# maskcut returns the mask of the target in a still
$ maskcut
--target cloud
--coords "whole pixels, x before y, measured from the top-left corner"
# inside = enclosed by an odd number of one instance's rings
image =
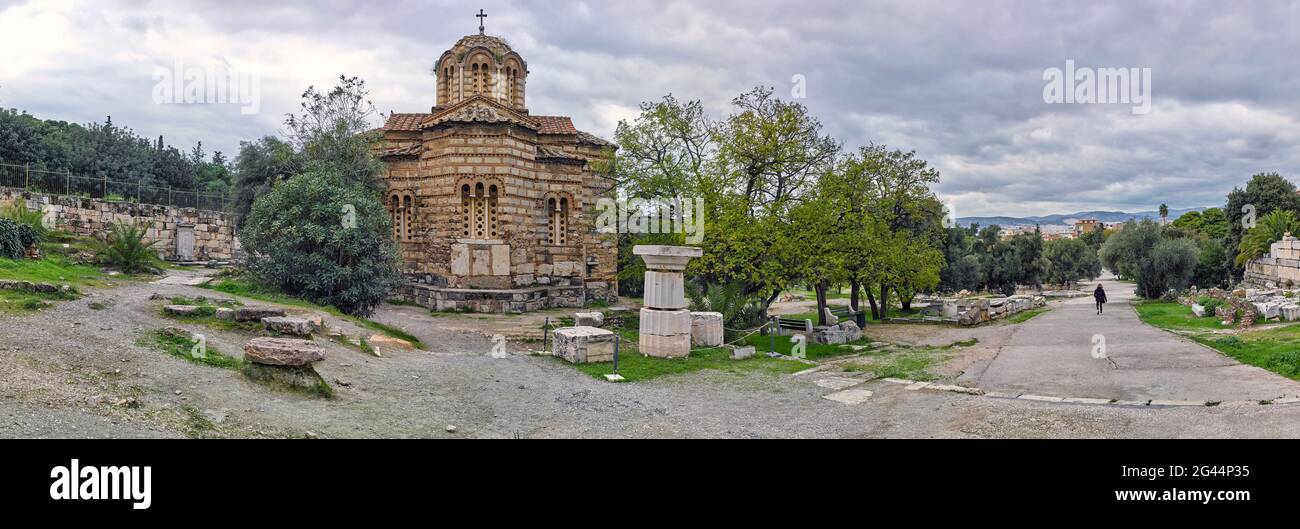
[[[608,137],[618,120],[635,115],[638,103],[672,93],[682,99],[700,99],[715,117],[725,115],[731,97],[760,84],[787,95],[793,74],[807,78],[807,104],[848,148],[872,142],[917,151],[943,173],[937,191],[963,215],[1030,215],[1094,209],[1152,209],[1161,202],[1180,207],[1222,204],[1226,192],[1261,170],[1294,176],[1300,156],[1300,80],[1292,52],[1300,46],[1300,7],[1290,2],[1254,2],[1236,7],[1208,1],[1162,2],[1117,1],[1069,5],[990,1],[841,2],[829,0],[762,0],[581,2],[576,1],[485,1],[488,33],[508,38],[529,64],[528,105],[535,114],[570,114],[580,128]],[[297,97],[308,85],[327,86],[341,73],[365,78],[380,111],[426,111],[434,103],[433,61],[463,35],[477,32],[476,7],[452,1],[373,3],[357,1],[120,1],[0,2],[0,103],[45,117],[83,122],[113,116],[115,122],[184,147],[197,142],[232,155],[239,141],[279,132],[283,115],[297,109]],[[1048,105],[1042,98],[1044,68],[1062,68],[1068,59],[1081,66],[1152,68],[1154,97],[1152,114],[1136,116],[1116,105]],[[252,72],[261,78],[261,113],[246,117],[233,105],[156,105],[151,99],[153,68],[180,62]]]

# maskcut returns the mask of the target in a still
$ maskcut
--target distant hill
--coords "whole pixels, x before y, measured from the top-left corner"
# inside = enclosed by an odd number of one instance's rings
[[[1105,223],[1122,222],[1146,219],[1159,220],[1159,211],[1145,211],[1132,213],[1116,211],[1085,211],[1068,214],[1058,214],[1043,216],[1015,217],[1002,216],[980,217],[961,217],[957,219],[958,224],[965,226],[976,222],[981,226],[996,224],[1002,226],[1025,225],[1069,225],[1080,219],[1095,219]],[[1188,212],[1208,210],[1208,206],[1194,208],[1170,208],[1168,217],[1171,221]]]

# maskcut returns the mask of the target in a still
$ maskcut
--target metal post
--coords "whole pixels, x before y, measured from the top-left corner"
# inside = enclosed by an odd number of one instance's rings
[[[142,184],[139,180],[137,183],[137,198],[136,202],[137,204],[141,202],[141,198]]]
[[[613,359],[613,373],[618,375],[618,363],[621,340],[621,335],[616,332],[616,341]]]
[[[546,317],[544,323],[543,346],[542,352],[547,351],[549,330],[549,317]]]
[[[108,197],[108,180],[106,174],[103,178],[103,193],[102,198],[107,201]]]
[[[25,175],[24,190],[30,190],[30,162],[25,165]]]
[[[779,326],[777,323],[777,318],[772,316],[771,322],[772,328],[770,331],[770,352],[774,353],[776,345],[776,336],[779,331]]]
[[[65,195],[70,195],[70,170],[65,170]]]

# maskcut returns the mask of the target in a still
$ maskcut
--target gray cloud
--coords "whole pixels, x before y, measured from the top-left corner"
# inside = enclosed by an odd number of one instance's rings
[[[432,61],[460,37],[476,31],[478,7],[488,10],[488,33],[506,37],[529,62],[529,107],[536,114],[571,114],[580,128],[608,137],[618,119],[633,116],[637,103],[671,94],[703,101],[717,117],[723,115],[732,96],[760,84],[788,93],[791,75],[803,74],[808,80],[808,105],[849,149],[872,141],[917,151],[942,171],[939,193],[963,215],[1055,213],[1091,209],[1152,209],[1161,202],[1180,207],[1222,204],[1226,192],[1260,170],[1293,175],[1300,160],[1300,57],[1300,8],[1294,2],[1258,2],[1230,7],[1218,2],[1093,2],[1073,5],[1041,2],[847,2],[826,0],[671,2],[490,1],[472,5],[456,2],[233,2],[0,2],[0,106],[23,108],[39,116],[76,121],[102,120],[105,114],[147,136],[162,134],[180,146],[199,141],[233,155],[239,141],[275,133],[307,84],[327,85],[341,72],[367,79],[379,110],[423,111],[433,104]],[[1133,116],[1125,106],[1044,104],[1042,70],[1063,67],[1067,58],[1089,67],[1149,67],[1153,70],[1155,104],[1150,115]],[[245,116],[229,105],[154,105],[150,98],[153,68],[176,62],[222,65],[260,75],[262,107],[259,115]]]

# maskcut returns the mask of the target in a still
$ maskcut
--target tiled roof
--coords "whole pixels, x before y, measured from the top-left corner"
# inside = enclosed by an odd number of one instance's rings
[[[416,131],[420,130],[421,122],[432,115],[425,113],[392,113],[383,128],[386,130],[411,131]]]
[[[571,135],[579,133],[572,123],[571,118],[564,116],[533,116],[534,121],[539,125],[538,134],[567,134]]]
[[[412,144],[410,145],[387,149],[379,152],[377,156],[381,157],[412,156],[417,155],[423,152],[424,148],[421,144]]]
[[[592,144],[600,146],[613,146],[613,143],[610,142],[599,137],[582,131],[577,131],[578,141]]]

